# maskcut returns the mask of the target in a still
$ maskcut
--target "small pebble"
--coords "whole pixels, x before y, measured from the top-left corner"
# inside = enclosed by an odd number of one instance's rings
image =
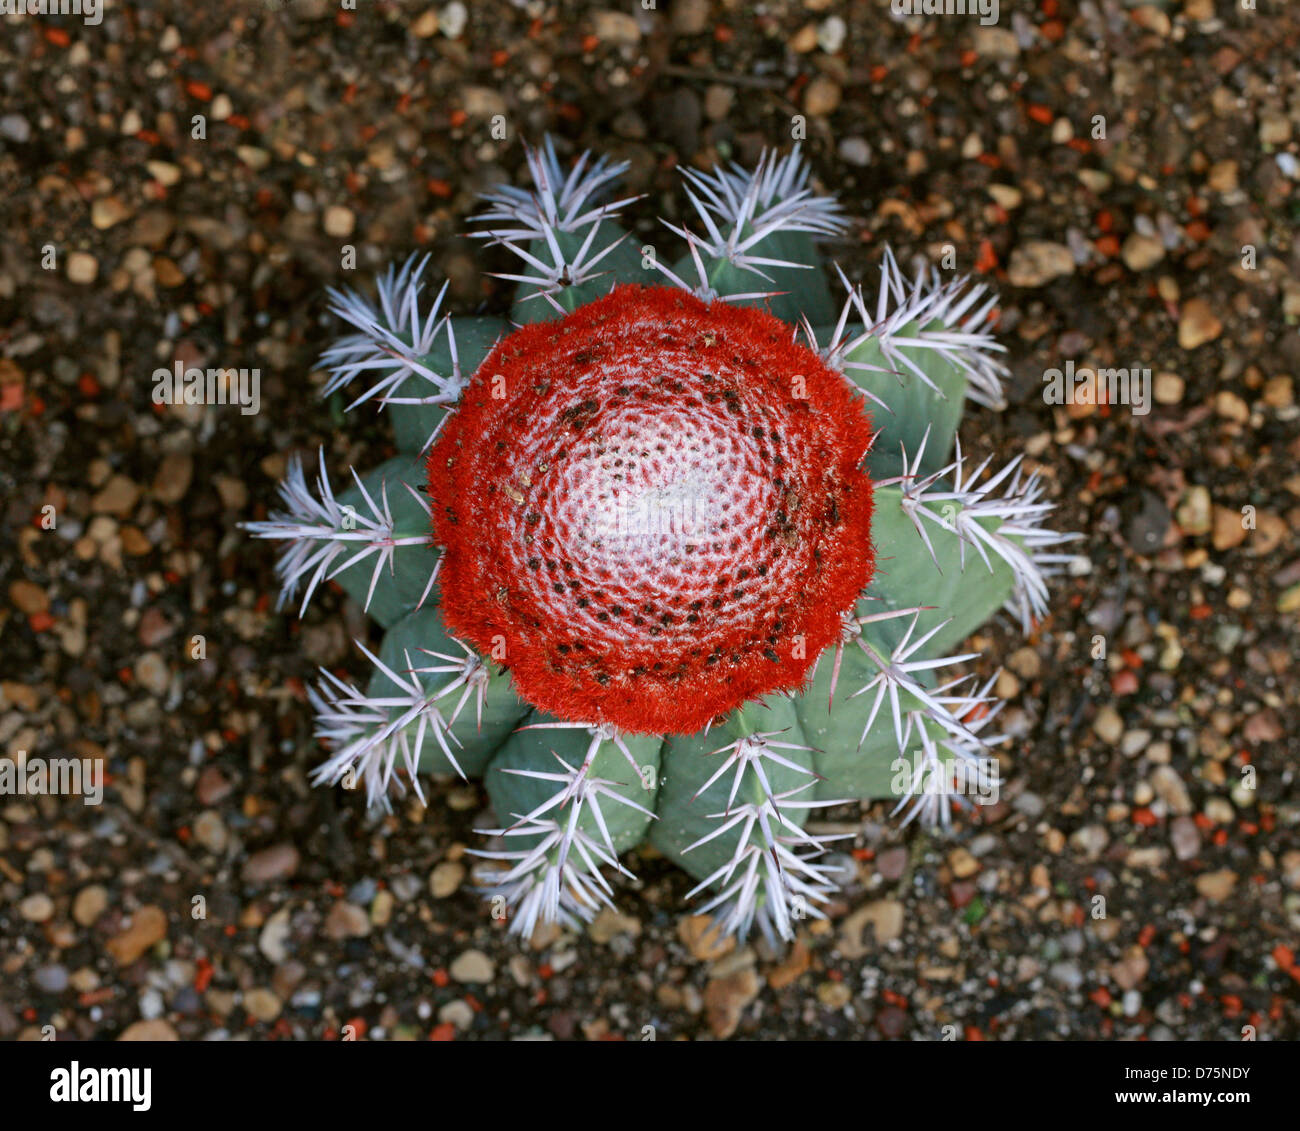
[[[139,959],[147,951],[165,938],[169,929],[166,913],[159,906],[149,905],[140,908],[133,912],[128,926],[106,942],[105,948],[120,966],[127,966]]]
[[[483,952],[476,949],[471,949],[463,952],[454,959],[449,968],[450,976],[458,982],[472,984],[487,984],[493,980],[495,973],[495,964]]]
[[[429,889],[434,898],[441,899],[446,898],[454,893],[459,888],[465,877],[466,871],[464,866],[458,862],[444,861],[435,866],[429,877]]]
[[[1099,710],[1092,724],[1093,732],[1104,742],[1110,744],[1118,743],[1124,731],[1122,718],[1111,706],[1105,706]]]
[[[674,0],[671,6],[671,21],[673,31],[679,35],[697,35],[706,31],[709,25],[710,13],[709,0]]]
[[[96,281],[99,271],[99,265],[97,259],[91,254],[79,251],[69,254],[67,262],[67,277],[71,282],[81,285],[88,285]]]
[[[1220,903],[1227,899],[1237,882],[1237,876],[1235,872],[1226,868],[1199,875],[1196,880],[1196,888],[1199,893],[1212,903]]]
[[[46,993],[55,994],[61,993],[69,986],[69,975],[67,970],[64,966],[55,964],[40,967],[33,973],[33,980],[39,989]]]
[[[268,918],[264,924],[258,938],[258,948],[267,959],[277,965],[286,961],[288,955],[287,944],[290,938],[291,929],[289,908],[285,907],[279,909]]]
[[[289,878],[296,872],[299,864],[299,853],[293,845],[281,844],[256,852],[246,860],[241,874],[245,882],[254,883],[268,883]]]
[[[833,15],[822,21],[817,30],[817,42],[820,49],[828,54],[836,54],[844,44],[847,28],[844,20],[839,15]]]
[[[365,909],[341,899],[331,907],[325,919],[324,932],[328,938],[337,940],[365,937],[370,933],[372,926],[370,919]]]
[[[1180,314],[1178,330],[1178,343],[1183,350],[1192,350],[1217,339],[1222,334],[1223,324],[1207,300],[1197,297],[1189,300],[1185,303]]]
[[[438,1018],[440,1022],[453,1024],[459,1031],[468,1031],[473,1024],[474,1012],[471,1006],[463,1000],[457,999],[441,1007],[438,1012]]]
[[[36,893],[24,898],[19,905],[19,912],[22,917],[29,922],[42,923],[47,921],[53,916],[55,908],[52,900],[46,893]]]
[[[804,91],[803,102],[804,109],[810,116],[817,117],[827,116],[837,109],[841,100],[841,89],[838,83],[824,75],[818,75],[810,81]]]
[[[1008,280],[1013,286],[1025,288],[1039,287],[1057,278],[1074,274],[1076,268],[1075,259],[1069,248],[1062,244],[1039,240],[1029,240],[1013,249],[1008,266]]]
[[[1182,815],[1170,823],[1170,839],[1176,858],[1181,861],[1193,860],[1201,850],[1201,839],[1199,831],[1193,818]]]
[[[438,27],[440,32],[449,39],[458,39],[466,27],[468,16],[466,5],[458,0],[454,0],[442,9],[438,18]]]
[[[9,140],[21,144],[27,142],[31,135],[31,129],[27,119],[17,114],[7,114],[0,117],[0,135]]]
[[[629,46],[639,43],[641,38],[641,29],[635,17],[627,12],[609,9],[595,12],[592,18],[592,30],[597,39],[604,43]]]
[[[180,1038],[173,1026],[164,1019],[158,1018],[140,1020],[127,1027],[117,1039],[121,1041],[141,1041],[148,1042],[171,1041],[178,1041]]]
[[[193,826],[194,838],[205,848],[216,855],[224,851],[228,841],[227,829],[220,815],[216,811],[209,810],[200,814],[195,820]]]
[[[1165,405],[1174,405],[1182,402],[1185,388],[1185,383],[1182,378],[1175,374],[1163,371],[1155,376],[1154,385],[1154,396],[1157,403]]]
[[[323,229],[327,235],[337,238],[346,238],[352,234],[355,228],[355,214],[345,206],[334,205],[326,208],[323,215]]]
[[[248,1013],[257,1020],[266,1023],[274,1021],[281,1013],[283,1006],[281,1000],[269,989],[258,987],[245,992],[243,999],[244,1006]]]
[[[167,665],[160,654],[156,652],[146,652],[139,657],[134,667],[135,675],[141,686],[156,696],[161,696],[165,694],[170,683],[171,674]]]
[[[841,140],[838,151],[840,158],[846,163],[858,167],[865,167],[871,164],[872,156],[872,148],[864,138],[857,136],[850,136]]]
[[[84,927],[90,927],[97,921],[107,908],[109,902],[107,890],[102,885],[89,885],[79,891],[73,902],[72,917],[77,924]]]

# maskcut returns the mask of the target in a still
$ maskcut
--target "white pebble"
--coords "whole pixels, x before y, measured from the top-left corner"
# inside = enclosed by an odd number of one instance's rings
[[[441,11],[439,18],[439,29],[447,38],[454,39],[459,37],[464,30],[469,16],[465,5],[458,0],[454,0]]]
[[[845,22],[841,17],[833,15],[824,20],[819,26],[817,32],[817,41],[820,48],[828,54],[833,54],[839,51],[843,44],[846,33],[846,27]]]
[[[861,137],[851,136],[842,140],[839,146],[839,155],[842,160],[849,164],[859,167],[864,167],[870,164],[872,153],[869,143]]]

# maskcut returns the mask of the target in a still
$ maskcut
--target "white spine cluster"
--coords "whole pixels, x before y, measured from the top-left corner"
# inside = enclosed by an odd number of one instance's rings
[[[994,474],[979,482],[992,460],[990,455],[969,474],[958,438],[953,463],[921,480],[917,479],[929,430],[912,461],[904,449],[901,506],[937,564],[925,521],[959,538],[961,567],[965,569],[965,551],[969,546],[991,572],[993,568],[991,554],[1003,561],[1012,572],[1014,587],[1006,607],[1027,634],[1035,621],[1042,619],[1048,611],[1046,578],[1057,574],[1075,555],[1053,552],[1053,548],[1078,539],[1079,534],[1054,532],[1042,524],[1056,505],[1044,499],[1045,485],[1039,473],[1024,474],[1020,455]],[[950,474],[953,480],[951,489],[939,489],[942,479]]]
[[[340,339],[323,354],[319,362],[331,372],[321,394],[327,396],[347,386],[364,374],[375,379],[346,408],[377,398],[379,405],[452,404],[458,399],[466,381],[457,361],[450,316],[440,313],[448,285],[446,281],[426,311],[422,310],[423,275],[429,256],[418,259],[413,255],[399,268],[391,265],[377,281],[377,304],[353,290],[330,289],[331,311],[358,331]],[[441,373],[431,368],[427,361],[445,332],[453,361],[451,372]],[[395,396],[397,389],[413,376],[429,386],[423,396]]]
[[[541,298],[546,300],[554,310],[562,314],[569,313],[555,296],[566,287],[583,285],[600,277],[604,273],[596,269],[603,260],[626,239],[626,235],[618,237],[597,250],[595,246],[600,229],[598,223],[592,223],[576,252],[567,255],[553,232],[548,231],[545,236],[550,263],[533,254],[522,245],[505,240],[500,241],[531,269],[530,273],[493,273],[495,277],[538,288],[525,301]],[[491,233],[475,233],[483,236]]]
[[[540,148],[525,147],[527,162],[533,186],[532,190],[501,184],[481,195],[491,207],[473,220],[498,225],[492,229],[476,233],[477,237],[512,241],[545,238],[548,233],[580,231],[599,221],[613,216],[638,197],[634,196],[603,204],[595,204],[628,168],[628,162],[611,163],[603,157],[593,162],[589,151],[584,151],[566,177],[549,134]]]
[[[713,914],[724,932],[745,937],[755,923],[769,941],[794,938],[794,924],[803,919],[826,917],[817,905],[825,902],[839,889],[828,868],[814,862],[825,853],[830,842],[850,835],[813,836],[794,819],[794,814],[845,803],[841,801],[814,801],[799,797],[815,784],[818,776],[778,751],[811,749],[805,746],[778,741],[778,731],[749,734],[711,753],[725,755],[720,766],[697,793],[697,797],[728,771],[734,771],[726,808],[708,816],[717,826],[682,851],[688,853],[730,832],[736,838],[732,856],[688,893],[689,898],[715,885],[720,890],[699,910]],[[808,782],[778,793],[771,787],[771,771],[776,766],[807,776]],[[751,799],[735,804],[743,785]]]
[[[890,249],[886,248],[880,268],[881,279],[873,307],[866,298],[861,284],[854,285],[835,267],[847,294],[830,341],[822,346],[806,320],[801,327],[806,339],[828,364],[842,372],[889,373],[901,380],[912,376],[942,397],[942,393],[908,351],[930,351],[965,373],[969,399],[1000,412],[1006,405],[1002,382],[1008,371],[996,356],[1006,350],[986,328],[998,297],[988,292],[987,284],[972,285],[966,276],[943,283],[936,269],[920,270],[909,285]],[[879,349],[885,365],[853,359],[853,353],[870,340]]]
[[[374,666],[396,685],[393,694],[371,697],[322,668],[322,681],[307,693],[316,713],[316,736],[329,745],[333,754],[312,773],[313,784],[365,783],[368,805],[389,808],[391,788],[404,789],[397,770],[404,768],[419,799],[424,802],[417,775],[426,742],[431,738],[460,776],[465,777],[451,746],[460,744],[451,730],[473,695],[480,720],[489,676],[484,660],[458,640],[464,656],[426,653],[447,662],[422,668],[413,667],[410,654],[405,652],[406,669],[399,673],[386,665],[362,644],[357,645]],[[447,677],[435,687],[418,677],[422,674]],[[459,698],[450,706],[450,700],[459,691]]]
[[[775,151],[764,151],[753,172],[737,165],[707,173],[694,169],[684,169],[688,198],[706,232],[702,237],[663,220],[664,225],[686,240],[698,277],[698,284],[690,285],[664,264],[654,264],[674,285],[691,292],[708,302],[720,297],[710,284],[704,256],[754,274],[769,283],[773,280],[762,268],[813,268],[812,264],[756,254],[755,247],[777,233],[806,233],[818,238],[838,235],[848,226],[834,197],[817,195],[807,186],[812,172],[797,143],[790,153],[779,157]],[[731,302],[771,296],[773,292],[767,290],[721,296]]]
[[[321,447],[316,496],[307,487],[301,459],[295,454],[290,457],[279,491],[286,510],[273,513],[270,519],[243,524],[255,537],[285,541],[275,568],[281,583],[277,609],[294,596],[304,577],[307,581],[299,616],[303,613],[318,585],[361,561],[374,557],[374,565],[365,605],[367,610],[379,577],[386,566],[391,570],[397,547],[431,543],[428,533],[398,534],[391,511],[386,481],[381,487],[379,500],[374,499],[354,470],[352,474],[368,513],[358,513],[354,508],[339,504],[330,484]],[[402,484],[429,515],[429,503],[408,485]],[[438,571],[434,568],[421,604],[431,588]]]
[[[925,725],[915,726],[921,742],[921,756],[914,765],[908,785],[891,815],[907,810],[900,828],[919,818],[924,826],[946,828],[951,825],[952,806],[967,807],[966,799],[951,788],[954,764],[962,764],[968,776],[972,774],[986,786],[996,785],[998,778],[997,764],[992,755],[992,747],[1002,741],[1003,736],[984,737],[980,733],[1002,709],[1005,703],[988,693],[996,679],[995,674],[979,689],[970,693],[947,694],[966,681],[958,680],[942,689],[937,698],[949,714],[961,718],[972,739],[947,730],[937,739]]]
[[[610,163],[603,157],[591,163],[589,151],[583,153],[567,176],[563,172],[549,135],[541,149],[527,149],[527,162],[534,188],[530,190],[501,184],[481,196],[492,207],[472,219],[492,226],[471,234],[504,246],[523,262],[524,273],[500,273],[496,277],[537,288],[531,298],[543,298],[558,312],[567,313],[555,296],[562,289],[590,282],[604,274],[597,267],[627,236],[621,236],[605,242],[598,239],[603,221],[616,215],[634,196],[603,204],[597,204],[627,167],[627,162]],[[532,252],[526,244],[544,241],[546,259]],[[562,236],[582,234],[576,249]]]
[[[577,768],[555,753],[562,770],[553,772],[507,768],[509,774],[557,784],[551,796],[527,814],[511,814],[516,823],[507,827],[479,831],[488,837],[528,837],[527,847],[515,850],[469,850],[487,860],[506,862],[507,868],[484,868],[477,873],[488,900],[502,900],[511,913],[510,931],[528,937],[539,921],[573,926],[592,919],[602,907],[612,907],[612,888],[600,869],[606,864],[628,879],[635,878],[618,860],[618,851],[600,803],[603,797],[655,819],[655,814],[618,790],[619,783],[592,775],[592,764],[603,742],[611,742],[623,753],[639,777],[640,769],[620,733],[608,726],[588,727],[592,738],[583,762]],[[596,836],[582,828],[582,818],[589,813]],[[558,724],[538,724],[547,728]]]
[[[506,861],[506,870],[496,869],[490,876],[485,868],[476,875],[486,883],[481,892],[491,902],[501,901],[510,911],[510,932],[528,938],[539,923],[558,923],[573,929],[592,920],[602,907],[613,907],[613,889],[600,870],[607,865],[630,879],[632,874],[619,862],[617,856],[579,828],[569,835],[565,826],[552,818],[499,829],[479,830],[483,835],[507,838],[528,838],[527,848],[500,851],[470,849],[472,853],[489,860]]]
[[[856,645],[876,670],[874,674],[848,696],[849,700],[874,693],[859,742],[864,742],[886,703],[899,757],[906,758],[915,739],[922,745],[908,786],[894,812],[911,805],[905,824],[919,816],[925,824],[948,825],[954,795],[950,787],[953,759],[966,763],[964,769],[988,781],[996,772],[991,750],[1004,736],[984,736],[980,733],[1002,705],[988,695],[996,675],[978,690],[962,690],[974,677],[959,677],[935,689],[928,688],[919,676],[975,659],[979,653],[967,653],[927,659],[919,657],[928,641],[944,627],[946,620],[920,635],[915,635],[922,608],[908,608],[858,617],[846,616],[844,633],[836,654],[830,692],[833,699],[844,646]],[[870,642],[861,629],[867,624],[911,616],[911,621],[898,643],[887,652]]]

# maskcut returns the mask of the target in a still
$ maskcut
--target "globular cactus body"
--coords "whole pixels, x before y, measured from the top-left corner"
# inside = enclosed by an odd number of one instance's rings
[[[411,261],[380,279],[377,301],[335,292],[333,308],[357,330],[326,352],[327,392],[360,387],[351,404],[374,402],[392,418],[399,455],[335,496],[322,465],[315,494],[294,461],[282,492],[286,508],[251,530],[281,540],[282,602],[333,578],[387,629],[365,691],[327,672],[312,694],[319,736],[331,750],[316,781],[364,785],[372,805],[430,772],[483,777],[499,825],[478,852],[484,888],[524,934],[543,920],[575,924],[611,904],[623,852],[647,841],[700,881],[695,891],[727,931],[786,937],[837,890],[816,812],[851,799],[893,798],[909,820],[949,821],[954,769],[989,761],[998,703],[955,668],[974,659],[960,643],[1002,607],[1027,628],[1046,613],[1046,577],[1063,561],[1040,479],[1018,466],[968,469],[955,439],[964,403],[1002,408],[1000,350],[987,329],[995,301],[979,288],[924,272],[908,283],[887,252],[875,294],[848,283],[837,307],[814,244],[844,229],[838,204],[814,193],[800,155],[764,156],[757,169],[685,174],[700,231],[676,228],[688,252],[669,267],[632,244],[604,199],[622,167],[583,157],[566,173],[550,144],[528,155],[533,191],[504,186],[490,192],[481,235],[518,254],[518,292],[509,320],[449,316],[423,298],[423,262]]]

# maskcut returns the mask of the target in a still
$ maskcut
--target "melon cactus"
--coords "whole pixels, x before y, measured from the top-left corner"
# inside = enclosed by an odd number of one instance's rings
[[[910,281],[887,250],[870,294],[837,269],[838,302],[817,247],[848,226],[836,199],[815,193],[802,155],[765,153],[755,169],[685,170],[691,227],[667,225],[686,245],[675,263],[632,241],[616,217],[631,200],[608,200],[624,167],[585,154],[566,172],[550,139],[527,155],[532,188],[495,187],[474,232],[518,257],[517,291],[508,318],[451,315],[425,278],[427,258],[387,270],[374,297],[332,291],[332,310],[354,329],[324,352],[325,392],[379,407],[392,421],[398,455],[336,493],[321,453],[314,491],[295,455],[281,489],[283,508],[248,526],[254,536],[280,540],[280,601],[303,608],[326,579],[359,601],[385,631],[377,652],[357,642],[371,672],[360,684],[325,670],[310,696],[327,759],[313,772],[317,784],[361,788],[376,807],[432,774],[482,778],[497,822],[478,849],[477,879],[497,914],[526,936],[542,921],[574,925],[612,904],[626,851],[648,843],[699,881],[690,895],[730,933],[790,938],[799,919],[822,916],[839,877],[819,810],[857,800],[891,799],[903,819],[947,826],[968,782],[996,773],[993,679],[979,683],[961,642],[1003,609],[1026,631],[1047,611],[1047,578],[1067,561],[1064,536],[1046,529],[1045,482],[1015,459],[999,470],[967,466],[957,434],[964,405],[1003,408],[1001,350],[990,331],[996,300],[983,286],[923,269]]]

